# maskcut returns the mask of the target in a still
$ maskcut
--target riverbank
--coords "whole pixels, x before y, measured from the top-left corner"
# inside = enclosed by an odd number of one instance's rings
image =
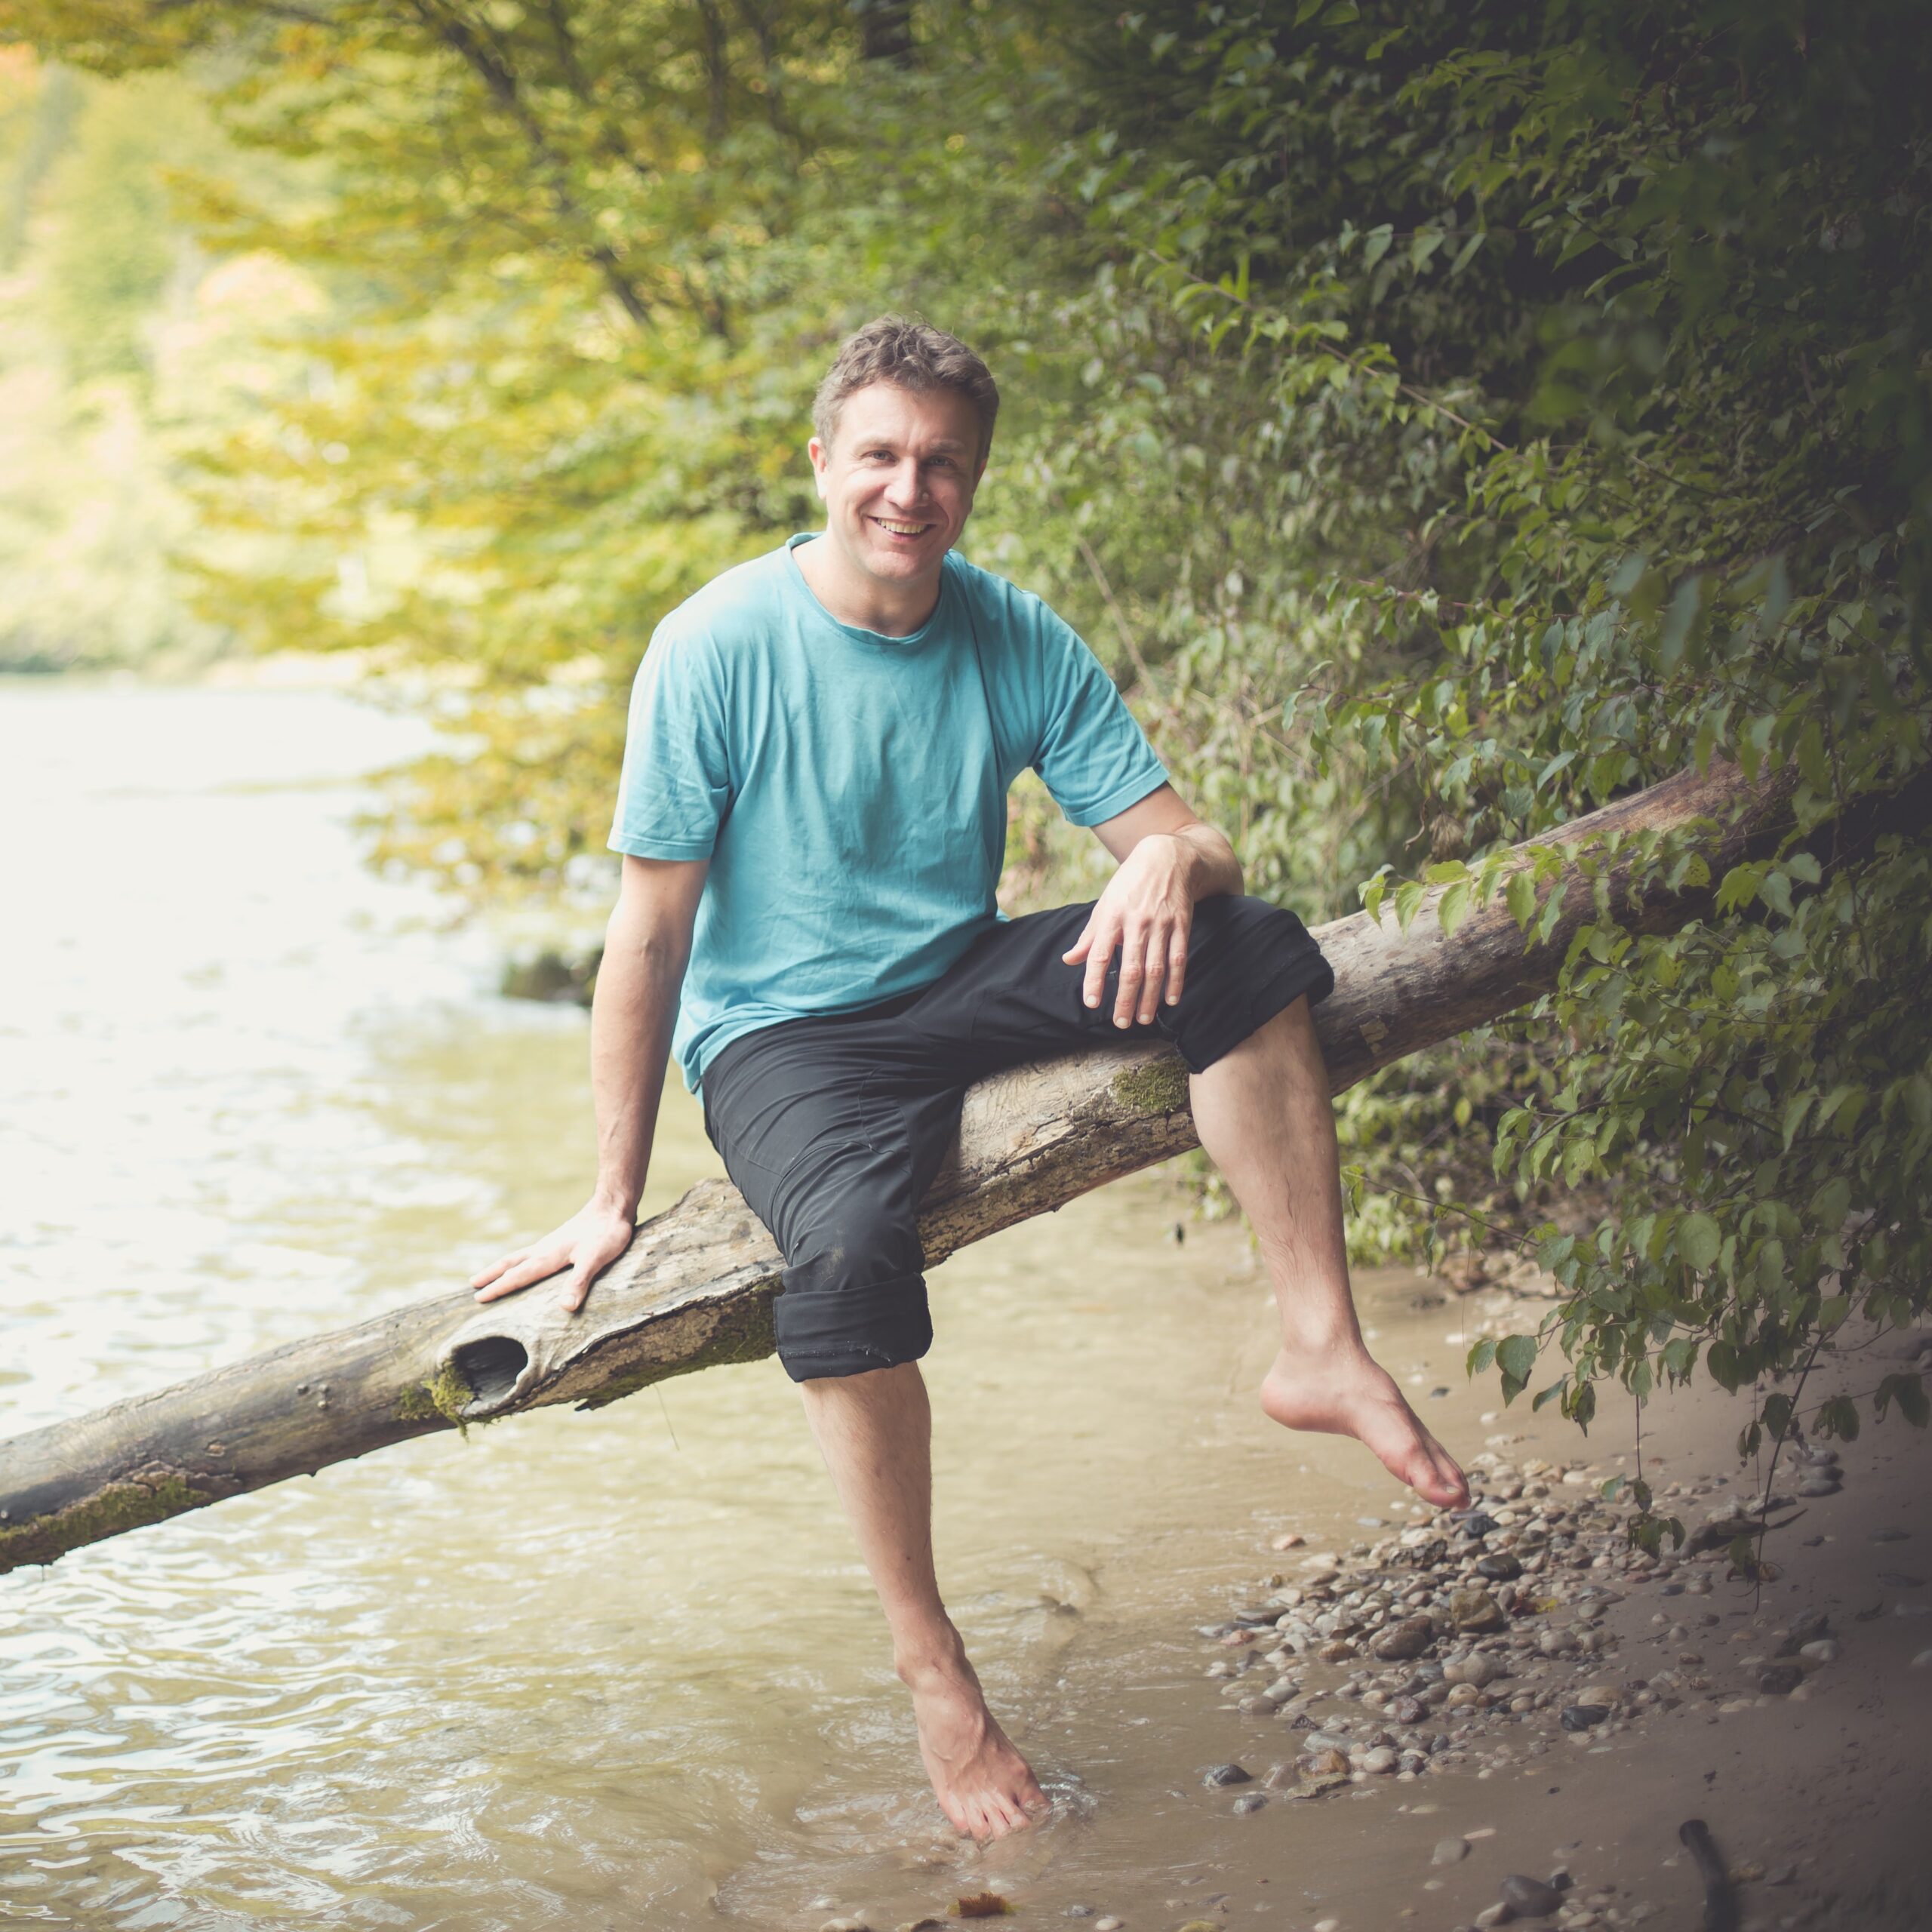
[[[1051,1874],[990,1881],[1017,1925],[1072,1918],[1105,1932],[1274,1924],[1327,1932],[1410,1925],[1445,1932],[1516,1921],[1574,1931],[1734,1923],[1744,1932],[1917,1932],[1932,1921],[1932,1843],[1924,1828],[1932,1777],[1932,1443],[1896,1419],[1848,1444],[1813,1444],[1775,1472],[1761,1589],[1733,1574],[1728,1546],[1764,1503],[1764,1469],[1737,1463],[1735,1440],[1749,1405],[1705,1389],[1646,1414],[1643,1470],[1688,1536],[1653,1560],[1629,1545],[1629,1505],[1601,1491],[1636,1465],[1629,1449],[1583,1458],[1575,1430],[1537,1420],[1492,1429],[1472,1468],[1478,1500],[1471,1512],[1358,1517],[1345,1541],[1332,1520],[1278,1531],[1260,1544],[1271,1567],[1222,1587],[1215,1616],[1193,1629],[1198,1707],[1211,1711],[1217,1761],[1190,1767],[1205,1860],[1194,1884],[1063,1894]],[[1812,1395],[1863,1387],[1912,1343],[1894,1336],[1848,1354],[1813,1383]],[[886,1932],[884,1917],[842,1913],[829,1924]],[[1737,1916],[1705,1920],[1714,1884]],[[1692,1819],[1708,1828],[1703,1856],[1681,1835]]]

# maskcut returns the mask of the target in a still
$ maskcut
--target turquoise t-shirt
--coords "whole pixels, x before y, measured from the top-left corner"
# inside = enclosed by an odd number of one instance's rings
[[[1124,811],[1166,782],[1167,774],[1107,675],[1081,639],[1037,597],[949,554],[934,612],[915,634],[894,638],[836,621],[817,599],[791,553],[810,534],[722,575],[664,618],[636,675],[611,848],[645,858],[709,860],[674,1039],[674,1051],[694,1091],[712,1056],[736,1038],[791,1018],[856,1010],[931,983],[993,923],[1006,838],[1005,794],[1022,770],[1034,768],[1071,822],[1090,826]]]

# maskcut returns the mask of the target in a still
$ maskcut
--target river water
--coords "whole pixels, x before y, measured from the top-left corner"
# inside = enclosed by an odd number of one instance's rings
[[[402,1447],[0,1579],[0,1923],[95,1927],[623,1928],[692,1924],[814,1928],[835,1911],[890,1926],[992,1883],[1035,1924],[1081,1901],[1151,1926],[1205,1904],[1227,1923],[1300,1924],[1378,1888],[1377,1807],[1281,1807],[1238,1818],[1200,1771],[1235,1751],[1192,1628],[1270,1566],[1267,1537],[1284,1526],[1352,1541],[1363,1518],[1400,1515],[1390,1481],[1352,1444],[1274,1431],[1251,1395],[1271,1349],[1264,1289],[1237,1228],[1195,1223],[1171,1181],[1124,1183],[963,1252],[935,1274],[933,1385],[941,1576],[995,1703],[1060,1804],[1047,1826],[984,1853],[951,1840],[927,1791],[874,1605],[790,1388],[774,1362],[709,1371],[586,1417],[554,1411]],[[496,997],[499,944],[417,886],[372,877],[352,828],[371,771],[417,748],[420,728],[324,692],[143,688],[48,681],[0,685],[0,1434],[39,1425],[438,1289],[578,1204],[592,1169],[583,1016]],[[1383,1359],[1412,1382],[1454,1385],[1429,1415],[1465,1451],[1478,1428],[1457,1373],[1454,1313],[1418,1309],[1413,1276],[1360,1284]],[[654,1212],[717,1164],[681,1092],[667,1106],[646,1207]]]

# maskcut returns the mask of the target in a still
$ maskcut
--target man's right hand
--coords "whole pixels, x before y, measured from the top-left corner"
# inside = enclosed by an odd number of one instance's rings
[[[561,1275],[557,1284],[558,1303],[567,1313],[580,1309],[596,1277],[626,1250],[635,1230],[634,1214],[595,1199],[540,1241],[503,1257],[474,1275],[469,1283],[480,1303],[498,1300],[549,1277]]]

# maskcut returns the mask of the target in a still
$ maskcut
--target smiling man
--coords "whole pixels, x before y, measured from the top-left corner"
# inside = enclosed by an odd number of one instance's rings
[[[1097,660],[1045,604],[955,555],[989,451],[999,398],[986,365],[961,342],[923,325],[884,317],[848,340],[818,392],[809,448],[827,525],[721,577],[664,620],[638,672],[612,847],[626,856],[592,1014],[599,1175],[587,1205],[546,1238],[484,1269],[472,1284],[488,1300],[553,1276],[571,1310],[631,1239],[669,1052],[675,1051],[731,1174],[785,1257],[776,1336],[881,1598],[937,1798],[954,1826],[982,1839],[1020,1828],[1045,1802],[1031,1770],[994,1718],[937,1589],[931,1540],[930,1411],[918,1363],[933,1341],[916,1211],[955,1131],[967,1085],[998,1069],[1123,1035],[1168,1037],[1187,1064],[1195,1126],[1251,1223],[1277,1296],[1283,1340],[1259,1396],[1277,1423],[1355,1436],[1432,1503],[1465,1501],[1463,1475],[1367,1352],[1351,1302],[1328,1087],[1308,1008],[1334,979],[1294,913],[1247,897],[1229,843],[1187,808]],[[996,909],[1010,784],[1030,767],[1073,823],[1092,829],[1118,867],[1096,902],[1004,921]]]

